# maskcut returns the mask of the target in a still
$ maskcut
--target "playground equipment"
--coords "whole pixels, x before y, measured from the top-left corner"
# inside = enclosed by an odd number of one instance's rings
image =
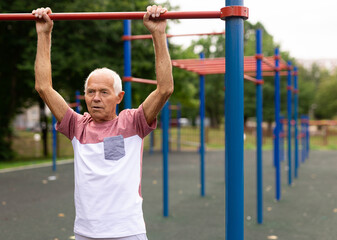
[[[226,20],[226,59],[230,60],[226,67],[226,96],[227,98],[225,112],[231,114],[226,114],[226,142],[231,142],[231,147],[226,149],[226,177],[231,183],[230,186],[226,180],[226,239],[240,240],[244,238],[243,231],[244,222],[243,199],[244,186],[243,183],[243,81],[243,21],[248,18],[248,9],[242,6],[244,0],[226,0],[226,6],[219,11],[207,12],[169,12],[162,15],[161,19],[214,18]],[[86,20],[90,19],[94,20],[105,19],[143,19],[144,12],[131,12],[127,13],[54,13],[50,15],[53,20]],[[17,20],[36,20],[29,12],[28,14],[0,14],[0,21]],[[169,107],[165,105],[163,111],[165,116]],[[130,97],[131,92],[127,92],[126,100]],[[130,75],[124,74],[127,78]]]
[[[298,156],[298,90],[297,75],[298,77],[297,67],[294,67],[293,91],[294,95],[294,121],[295,127],[294,125],[295,131],[295,137],[294,135],[295,141],[295,174],[295,178],[299,177],[298,176],[298,169],[299,165]]]
[[[172,111],[176,111],[176,119],[175,117],[176,123],[171,122],[170,126],[171,125],[176,124],[177,128],[177,151],[181,151],[181,121],[180,123],[181,117],[181,104],[179,103],[176,105],[170,105],[169,110],[170,108],[170,117],[171,121],[173,120],[172,117]]]
[[[148,36],[144,37],[131,37],[131,22],[128,20],[124,20],[124,34],[123,38],[124,42],[124,59],[125,67],[123,80],[129,81],[124,84],[125,96],[125,108],[131,108],[131,82],[137,80],[137,82],[150,83],[154,83],[154,80],[148,80],[131,77],[131,40],[149,38]],[[162,111],[162,130],[163,172],[163,216],[169,216],[169,191],[168,193],[169,177],[168,171],[169,159],[168,155],[169,149],[168,147],[169,143],[169,103],[166,103]],[[244,236],[238,232],[243,232],[243,228],[242,223],[238,223],[239,219],[242,219],[243,215],[243,191],[239,189],[239,195],[237,190],[232,189],[228,191],[227,195],[233,195],[234,197],[232,204],[235,204],[235,207],[231,209],[227,206],[231,206],[230,197],[226,202],[226,215],[231,217],[226,222],[228,223],[227,228],[232,228],[235,224],[231,224],[233,218],[233,222],[237,222],[236,228],[241,228],[234,231],[238,233],[234,238],[239,239]],[[203,127],[204,113],[204,100],[200,105],[200,123],[201,129],[200,133],[201,143],[200,147],[201,161],[201,196],[205,196],[205,191],[204,156],[205,149],[204,144],[204,131]],[[236,170],[234,182],[239,181],[243,181],[243,139],[237,139],[238,144],[242,146],[241,153],[238,153],[240,148],[235,149],[233,157],[241,163],[239,166],[233,166],[241,168]],[[243,41],[242,36],[235,36],[242,34],[242,30],[238,31],[237,32],[234,26],[231,31],[235,32],[234,36],[239,37],[232,41]],[[202,76],[200,76],[200,99],[204,99],[203,91],[204,81]],[[234,65],[232,70],[228,71],[232,73],[232,78],[241,81],[239,75],[234,70],[236,66]],[[230,59],[237,58],[237,54],[233,53],[228,55]],[[227,139],[232,138],[234,134],[229,134],[226,130]],[[237,88],[242,88],[241,91],[243,92],[243,85],[235,86]],[[242,64],[240,59],[235,60],[241,64]],[[243,24],[241,16],[239,20]],[[237,115],[240,115],[240,111],[237,111]],[[229,156],[225,162],[229,162]],[[243,52],[243,46],[239,46],[242,48],[241,52]],[[243,134],[243,126],[241,126],[242,130],[242,136]],[[235,24],[233,22],[228,26]],[[243,103],[243,95],[241,100]],[[229,189],[228,185],[225,189]],[[243,120],[243,113],[241,117]]]
[[[128,20],[124,20],[124,35],[121,40],[124,40],[124,72],[125,76],[122,78],[125,83],[124,88],[126,94],[125,107],[127,108],[131,108],[131,82],[135,82],[149,84],[156,84],[156,80],[142,79],[131,76],[131,41],[136,40],[151,39],[152,35],[131,35],[131,22]],[[165,145],[170,143],[169,138],[170,120],[170,111],[172,107],[168,102],[163,108],[161,117],[162,133],[162,142],[163,164],[163,214],[166,218],[169,213],[169,193],[168,189],[169,185],[168,163],[169,159],[169,148]],[[199,111],[200,117],[200,144],[199,148],[200,158],[200,195],[205,197],[205,136],[204,132],[205,104],[205,99],[204,76],[200,74],[199,86],[200,98],[200,107]],[[175,35],[169,35],[169,37],[175,37],[188,36],[219,35],[225,32],[217,32],[215,33],[185,34]],[[179,121],[178,124],[178,151],[180,148],[180,134]],[[151,132],[150,141],[150,152],[152,152],[153,134]],[[204,54],[200,53],[200,59],[204,59]],[[165,119],[165,117],[169,117],[169,119]]]
[[[301,118],[301,133],[299,136],[299,137],[301,140],[301,161],[303,164],[308,157],[309,157],[309,149],[310,145],[309,140],[310,139],[309,134],[309,117],[306,115],[302,115]]]
[[[289,184],[291,184],[292,175],[291,146],[291,130],[292,110],[291,112],[292,99],[291,94],[294,93],[295,136],[295,172],[297,173],[298,165],[296,161],[298,157],[297,126],[297,107],[298,103],[297,96],[298,92],[297,87],[297,67],[294,68],[294,73],[292,73],[291,62],[286,63],[280,56],[278,47],[276,48],[274,57],[264,57],[262,54],[262,34],[261,30],[256,30],[256,57],[244,57],[244,73],[243,78],[256,84],[256,96],[257,146],[257,212],[258,223],[263,223],[263,187],[262,164],[262,92],[263,76],[274,76],[275,80],[275,121],[276,125],[274,131],[274,155],[275,177],[275,196],[276,200],[281,200],[281,171],[280,162],[283,158],[283,148],[284,140],[283,124],[281,123],[280,108],[280,76],[288,76],[288,164],[289,170],[288,174]],[[197,73],[201,76],[208,74],[217,74],[226,72],[223,66],[226,62],[225,58],[221,58],[203,59],[193,59],[173,60],[173,66]],[[294,90],[292,91],[291,83],[294,76]],[[256,78],[253,77],[255,73]],[[226,97],[228,100],[227,92]]]

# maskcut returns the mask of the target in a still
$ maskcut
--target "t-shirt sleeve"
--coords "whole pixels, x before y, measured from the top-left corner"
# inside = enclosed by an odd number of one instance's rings
[[[78,121],[78,118],[80,115],[76,113],[70,108],[69,108],[66,113],[61,122],[57,122],[56,126],[56,130],[63,134],[68,138],[71,140],[74,138],[75,134],[76,125]]]
[[[149,125],[146,120],[143,109],[143,107],[141,104],[137,110],[136,108],[133,118],[137,133],[141,138],[145,138],[150,132],[156,129],[157,123],[157,118]]]

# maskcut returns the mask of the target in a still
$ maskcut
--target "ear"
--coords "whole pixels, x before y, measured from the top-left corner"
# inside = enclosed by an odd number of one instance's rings
[[[126,92],[122,91],[118,94],[118,104],[122,101],[125,93]]]

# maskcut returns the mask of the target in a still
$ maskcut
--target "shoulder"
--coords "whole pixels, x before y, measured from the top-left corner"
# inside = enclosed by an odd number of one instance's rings
[[[86,112],[82,115],[80,114],[78,114],[78,118],[80,121],[88,123],[89,122],[93,121],[92,117],[91,116],[88,112]]]
[[[118,116],[120,120],[121,119],[130,119],[130,120],[136,116],[144,114],[143,113],[142,106],[141,106],[136,109],[126,109],[121,111]]]

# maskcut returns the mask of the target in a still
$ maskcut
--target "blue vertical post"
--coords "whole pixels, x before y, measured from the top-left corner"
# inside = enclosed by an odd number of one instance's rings
[[[262,83],[256,83],[256,120],[257,128],[256,126],[257,148],[257,153],[256,151],[257,157],[257,222],[262,225],[263,221],[263,172],[262,139],[263,135],[262,131],[263,113],[263,100]],[[256,32],[256,52],[257,56],[262,56],[262,30],[259,28]],[[263,82],[262,73],[262,59],[257,57],[256,64],[256,80]]]
[[[306,136],[305,134],[306,138],[306,159],[309,158],[310,144],[310,130],[309,132],[310,120],[308,115],[306,118],[307,122],[306,120]]]
[[[181,105],[179,102],[177,105],[178,110],[177,108],[177,151],[181,151],[181,125],[180,121],[181,117]]]
[[[279,151],[280,143],[279,145],[280,125],[280,76],[279,72],[280,60],[279,50],[277,47],[275,50],[275,138],[274,155],[275,161],[274,159],[275,165],[275,180],[276,188],[275,186],[276,194],[276,199],[278,202],[281,198],[281,171],[279,155]]]
[[[200,74],[199,79],[199,100],[200,100],[199,104],[200,128],[200,147],[199,151],[200,155],[200,186],[201,184],[200,194],[201,196],[205,196],[205,141],[204,132],[205,134],[204,128],[205,108],[205,76]],[[200,59],[204,59],[204,53],[200,53]]]
[[[54,115],[52,115],[52,140],[53,138],[52,145],[52,170],[55,171],[56,171],[57,167],[56,168],[57,152],[57,138],[56,125],[57,121]]]
[[[292,154],[292,148],[291,150],[292,144],[292,140],[291,142],[292,136],[291,122],[292,120],[292,72],[291,63],[292,62],[288,61],[287,80],[287,123],[288,147],[287,151],[288,153],[288,184],[291,185],[292,183],[292,158],[291,160]]]
[[[308,125],[307,120],[307,116],[304,116],[305,120],[304,125],[304,134],[303,138],[304,136],[305,146],[305,152],[304,157],[305,155],[304,162],[308,157],[308,144],[307,137],[308,133],[307,129],[308,131],[307,125],[308,127],[307,123]]]
[[[131,77],[131,40],[124,40],[124,77]],[[124,89],[125,93],[124,100],[125,109],[129,109],[132,108],[132,100],[131,93],[132,95],[131,88],[131,82],[124,82]],[[131,20],[123,20],[124,30],[124,36],[131,36]]]
[[[280,150],[279,148],[280,152],[280,157],[279,155],[280,161],[282,161],[284,160],[284,125],[283,120],[284,122],[284,118],[281,114],[280,117]]]
[[[308,157],[308,143],[307,139],[308,133],[308,119],[306,115],[304,115],[303,137],[305,149],[304,147],[304,157],[303,161],[305,161]]]
[[[169,214],[169,110],[169,102],[167,102],[164,106],[162,110],[161,116],[162,118],[162,141],[163,161],[163,216],[168,218]]]
[[[231,17],[226,19],[225,58],[226,56],[225,93],[225,155],[226,179],[225,183],[226,203],[225,209],[226,217],[226,227],[225,231],[227,240],[243,240],[244,236],[244,150],[244,133],[243,128],[244,124],[243,117],[243,111],[244,107],[243,100],[243,71],[244,63],[243,40],[244,20],[240,17]],[[243,0],[226,0],[226,6],[243,5]]]
[[[154,140],[154,132],[153,130],[150,134],[150,140],[149,153],[152,154],[153,154]]]
[[[170,127],[172,119],[171,103],[168,101],[169,103],[168,102],[169,106],[169,123],[168,123]],[[169,152],[171,152],[172,148],[171,150],[171,142],[169,138],[168,145]],[[170,134],[170,130],[171,130],[169,126],[168,130],[168,136],[172,135]]]
[[[301,142],[301,161],[304,162],[306,157],[305,154],[306,149],[305,144],[305,118],[303,114],[300,119],[301,121],[301,129],[300,131],[301,135],[300,133],[301,138],[300,136]]]
[[[79,113],[80,113],[80,103],[81,105],[80,96],[80,91],[78,90],[77,89],[75,93],[76,99],[76,112]]]
[[[297,68],[295,65],[294,70],[293,88],[294,92],[294,128],[295,132],[294,136],[295,148],[295,170],[294,175],[296,179],[298,176],[298,169],[299,165],[298,156],[298,96],[297,77]]]
[[[276,127],[274,127],[273,130],[273,164],[275,165],[273,165],[276,169],[276,160],[277,158],[275,156],[275,152],[276,140],[276,136],[275,138],[276,134]]]
[[[302,146],[301,151],[301,162],[304,162],[307,156],[307,140],[306,134],[307,136],[306,125],[306,115],[301,115],[300,119],[301,123],[301,127],[300,134],[301,142]]]

